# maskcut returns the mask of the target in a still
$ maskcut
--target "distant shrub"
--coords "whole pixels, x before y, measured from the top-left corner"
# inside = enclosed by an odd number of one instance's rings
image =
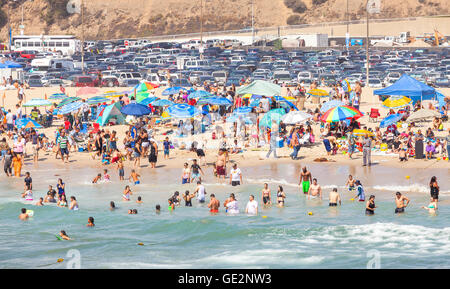
[[[287,24],[290,25],[297,25],[302,24],[304,23],[302,17],[298,15],[295,14],[290,16],[287,19]]]
[[[319,5],[324,3],[328,1],[329,0],[312,0],[312,4],[315,5]]]
[[[284,0],[284,4],[294,12],[298,13],[302,13],[306,12],[307,8],[303,1],[299,0]]]

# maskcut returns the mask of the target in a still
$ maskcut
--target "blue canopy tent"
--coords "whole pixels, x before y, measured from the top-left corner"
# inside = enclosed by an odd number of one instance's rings
[[[420,100],[430,100],[436,98],[436,93],[435,89],[413,78],[406,74],[403,74],[402,77],[390,86],[382,89],[374,90],[374,95],[399,95],[406,96],[412,99],[414,103]]]

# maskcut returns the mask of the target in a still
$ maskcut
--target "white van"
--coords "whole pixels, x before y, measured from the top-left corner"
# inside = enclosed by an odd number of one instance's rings
[[[190,60],[186,62],[186,65],[185,65],[187,69],[198,68],[204,67],[208,66],[208,62],[204,60]]]

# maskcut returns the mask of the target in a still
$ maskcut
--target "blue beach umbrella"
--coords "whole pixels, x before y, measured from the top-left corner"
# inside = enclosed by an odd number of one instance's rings
[[[327,112],[329,109],[340,106],[345,105],[342,101],[336,100],[330,100],[332,101],[325,102],[320,109],[320,112],[323,113]]]
[[[249,125],[253,124],[253,121],[247,116],[231,114],[230,116],[226,118],[226,122],[230,122],[231,123],[236,122],[240,119],[245,122],[245,124]]]
[[[157,100],[153,102],[152,101],[152,106],[169,106],[174,104],[173,102],[166,99],[160,99],[158,100]]]
[[[25,127],[26,128],[33,128],[38,129],[43,128],[40,124],[36,122],[36,121],[29,118],[24,118],[16,121],[16,127],[20,129]]]
[[[380,127],[383,128],[387,127],[398,122],[399,121],[403,118],[403,114],[392,114],[383,119],[380,123]]]
[[[137,103],[148,106],[150,104],[154,105],[153,104],[153,102],[154,102],[159,98],[155,97],[149,97],[142,99]]]
[[[183,89],[182,87],[172,87],[165,89],[162,93],[163,96],[171,95],[180,93]]]
[[[107,102],[111,101],[112,100],[103,96],[96,96],[94,97],[89,98],[86,102],[89,104],[95,104]]]
[[[197,108],[193,106],[185,104],[175,104],[169,107],[168,107],[166,111],[171,117],[176,118],[191,118],[201,114],[202,112]]]
[[[48,97],[49,99],[53,99],[58,100],[68,98],[66,97],[68,96],[63,93],[55,93],[53,94]]]
[[[151,109],[144,105],[137,103],[133,102],[121,108],[121,113],[128,115],[138,116],[147,115],[151,113]]]
[[[81,102],[74,102],[67,104],[61,107],[58,112],[59,115],[69,114],[70,113],[79,110],[84,104]]]
[[[233,114],[238,115],[244,115],[249,114],[252,110],[252,108],[250,107],[240,107],[235,109],[234,108]]]
[[[203,98],[199,99],[198,104],[206,104],[224,106],[228,106],[232,105],[232,102],[226,98],[222,97],[209,97],[207,98]]]
[[[203,90],[197,90],[195,91],[190,93],[188,97],[189,99],[193,98],[210,97],[214,95],[208,92]]]

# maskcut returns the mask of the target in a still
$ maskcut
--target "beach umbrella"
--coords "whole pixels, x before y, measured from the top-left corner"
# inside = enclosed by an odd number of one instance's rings
[[[188,96],[189,99],[196,98],[209,97],[213,96],[213,94],[209,92],[202,90],[198,90],[191,92]]]
[[[380,127],[383,128],[387,127],[398,122],[399,121],[403,118],[403,114],[392,114],[383,119],[380,123]]]
[[[144,105],[137,103],[133,102],[121,108],[121,113],[125,114],[126,115],[138,116],[147,115],[151,113],[151,109]]]
[[[241,97],[243,98],[247,98],[258,99],[262,98],[262,95],[252,94],[246,93],[248,94],[245,94]]]
[[[228,106],[232,105],[232,103],[229,99],[222,97],[206,97],[208,98],[203,98],[199,99],[198,104],[204,104],[215,105],[224,106]]]
[[[151,82],[142,82],[138,84],[133,88],[134,91],[134,89],[138,92],[144,91],[143,92],[150,90],[157,89],[155,88],[159,87],[158,85],[150,83]]]
[[[226,118],[226,122],[234,123],[235,122],[241,121],[245,122],[245,124],[249,125],[253,124],[253,122],[251,118],[247,116],[231,114],[231,115]]]
[[[24,104],[23,106],[26,107],[31,107],[46,106],[50,106],[53,104],[49,101],[44,99],[31,99],[31,100]]]
[[[279,123],[282,119],[283,115],[287,114],[286,113],[284,109],[280,108],[276,109],[271,110],[264,115],[260,121],[260,127],[267,127],[271,128],[272,124],[273,120],[274,121],[277,123]]]
[[[158,99],[157,97],[147,97],[149,98],[145,98],[137,102],[140,104],[148,106],[148,105],[152,103]]]
[[[201,114],[201,111],[197,108],[193,106],[185,104],[175,104],[169,107],[166,110],[170,116],[174,118],[191,118]]]
[[[236,92],[236,94],[241,95],[250,94],[254,95],[273,96],[280,95],[281,93],[281,88],[280,86],[270,82],[261,80],[256,80],[254,81],[248,85],[240,87]]]
[[[257,99],[253,100],[250,104],[250,107],[255,107],[259,106],[259,105],[261,101],[261,99]],[[270,98],[268,98],[270,104],[272,103],[272,99]]]
[[[183,89],[182,87],[172,87],[165,89],[162,93],[163,96],[166,96],[180,93]]]
[[[98,89],[93,87],[81,87],[83,88],[78,89],[76,93],[77,96],[81,95],[96,94],[98,91]]]
[[[166,99],[160,99],[158,100],[154,100],[156,101],[152,102],[152,106],[170,106],[174,104],[173,102]]]
[[[304,122],[309,119],[313,117],[312,115],[305,112],[299,111],[292,111],[287,114],[285,114],[282,118],[283,123],[292,125]]]
[[[107,102],[111,101],[110,99],[103,96],[94,96],[96,97],[92,97],[88,99],[87,99],[86,103],[91,104],[89,105],[95,104]]]
[[[166,111],[165,111],[161,114],[160,118],[163,120],[169,119],[171,118],[170,114]]]
[[[366,134],[370,137],[374,136],[374,133],[370,131],[362,129],[354,129],[353,131],[353,135],[358,136],[365,136]]]
[[[408,118],[407,121],[410,122],[418,122],[425,121],[432,118],[436,117],[440,118],[441,116],[442,115],[438,112],[433,110],[427,109],[421,109],[417,111],[412,113]]]
[[[136,94],[136,100],[138,103],[146,98],[148,98],[150,94],[147,92],[140,92]]]
[[[83,102],[71,102],[73,103],[69,103],[61,107],[58,112],[59,115],[63,115],[68,114],[75,111],[79,110],[84,104]]]
[[[105,93],[101,95],[108,98],[117,98],[125,94],[123,93],[119,93],[115,91],[107,91],[109,92],[105,92]]]
[[[233,114],[238,115],[244,115],[249,114],[252,110],[252,108],[251,107],[243,106],[245,107],[241,107],[234,109]]]
[[[55,93],[51,95],[47,98],[52,99],[58,100],[62,99],[67,98],[67,97],[68,96],[63,93]]]
[[[340,82],[342,86],[344,91],[346,92],[350,92],[352,91],[351,86],[347,79],[345,79]]]
[[[344,102],[337,100],[331,100],[329,101],[324,103],[321,108],[320,111],[322,113],[324,113],[330,109],[334,107],[341,106],[345,105]]]
[[[348,119],[356,119],[362,117],[363,115],[360,111],[353,107],[347,106],[339,106],[330,109],[322,115],[321,120],[323,122],[336,122]]]
[[[61,101],[58,105],[58,107],[61,107],[67,104],[81,100],[81,98],[77,97],[67,97]]]
[[[412,100],[409,98],[405,96],[392,96],[383,101],[382,105],[387,108],[393,108],[391,109],[400,108],[406,106],[411,103]]]
[[[33,128],[37,129],[44,128],[39,123],[32,119],[28,118],[24,118],[16,121],[16,125],[19,129],[24,128]]]
[[[322,89],[313,89],[309,91],[308,90],[307,94],[315,97],[328,97],[329,95],[330,94],[326,91]]]
[[[298,109],[292,102],[285,100],[281,102],[278,104],[282,107],[288,109],[286,110],[290,110],[292,108],[297,111],[298,111]]]

